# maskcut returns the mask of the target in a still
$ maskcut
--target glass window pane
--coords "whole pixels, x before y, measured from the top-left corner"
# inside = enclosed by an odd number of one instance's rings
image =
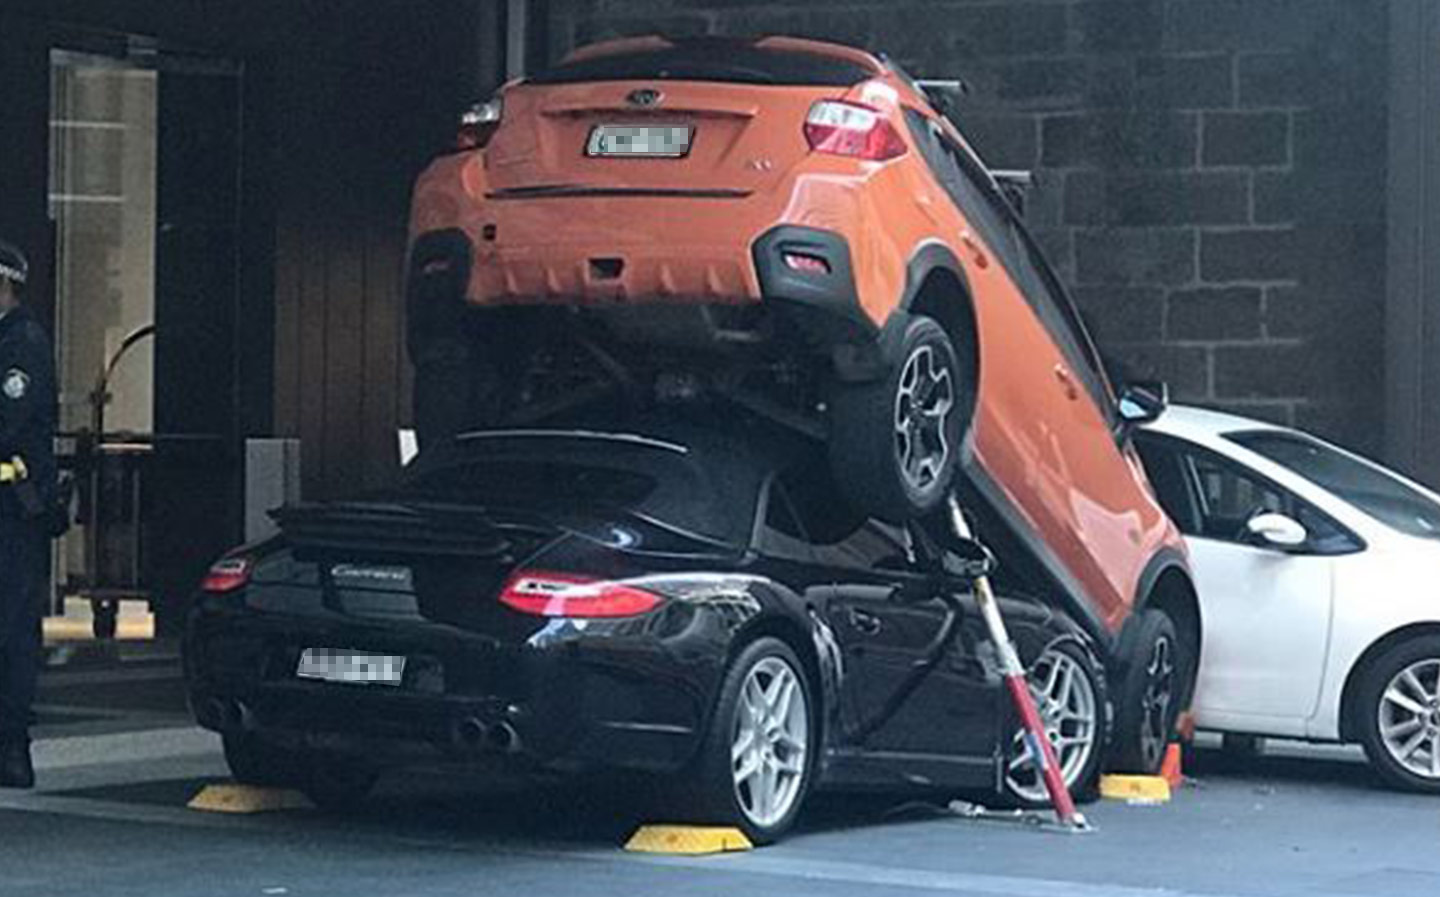
[[[1200,500],[1200,537],[1248,544],[1245,526],[1250,518],[1259,512],[1276,512],[1290,517],[1304,526],[1308,534],[1307,552],[1319,554],[1338,554],[1356,550],[1361,546],[1353,536],[1328,516],[1289,492],[1231,462],[1205,451],[1196,450],[1186,454],[1193,470]]]
[[[1156,440],[1142,437],[1136,439],[1134,444],[1145,468],[1147,476],[1162,507],[1185,535],[1198,535],[1201,530],[1200,516],[1191,492],[1188,469],[1175,451]]]
[[[101,373],[129,334],[154,322],[157,119],[157,74],[119,60],[55,50],[51,55],[50,174],[49,204],[56,235],[56,332],[62,432],[91,428],[91,394]],[[127,352],[111,376],[105,414],[108,431],[146,433],[153,431],[153,352],[147,339]]]
[[[1278,463],[1351,503],[1372,517],[1399,531],[1422,538],[1440,539],[1440,506],[1428,496],[1382,470],[1335,450],[1321,442],[1297,433],[1257,432],[1226,434],[1228,438]]]

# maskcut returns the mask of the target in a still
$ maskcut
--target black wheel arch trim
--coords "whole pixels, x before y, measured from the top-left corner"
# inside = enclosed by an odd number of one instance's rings
[[[1195,591],[1193,581],[1183,554],[1174,548],[1165,545],[1157,551],[1146,564],[1138,581],[1131,613],[1120,630],[1113,652],[1121,669],[1128,665],[1124,662],[1131,657],[1141,614],[1153,604],[1157,586],[1162,576],[1173,570],[1180,573],[1191,585],[1192,595]],[[1179,625],[1180,621],[1172,621]]]
[[[941,241],[932,239],[921,243],[912,253],[906,265],[906,285],[899,308],[909,311],[923,284],[932,271],[939,269],[946,270],[957,278],[968,295],[973,296],[968,276],[958,258],[950,248]]]
[[[931,274],[937,271],[943,271],[955,277],[966,297],[964,313],[969,319],[967,323],[976,339],[975,349],[978,353],[978,336],[973,305],[973,293],[968,276],[956,255],[941,241],[932,239],[921,243],[912,253],[906,265],[905,287],[900,302],[882,327],[879,339],[883,355],[889,363],[896,363],[905,330],[911,318],[917,314],[915,303]],[[941,324],[953,339],[957,336],[942,319]]]

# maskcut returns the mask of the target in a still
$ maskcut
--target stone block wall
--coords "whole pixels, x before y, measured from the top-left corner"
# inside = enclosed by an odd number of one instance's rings
[[[1104,352],[1138,375],[1167,378],[1176,398],[1303,426],[1365,451],[1378,451],[1382,441],[1387,52],[1387,0],[679,0],[549,0],[547,22],[553,59],[574,46],[613,36],[650,33],[780,33],[836,40],[886,52],[919,77],[963,77],[973,86],[959,122],[992,167],[1034,169],[1041,183],[1027,213],[1052,261],[1067,279]]]

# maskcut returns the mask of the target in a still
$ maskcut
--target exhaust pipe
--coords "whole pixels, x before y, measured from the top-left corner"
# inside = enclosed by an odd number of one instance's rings
[[[487,741],[491,748],[502,753],[513,754],[518,753],[521,748],[521,740],[518,733],[509,722],[501,721],[490,728]]]
[[[482,721],[475,717],[463,717],[456,720],[451,727],[451,740],[455,747],[464,751],[476,751],[486,748],[488,741],[488,729]]]

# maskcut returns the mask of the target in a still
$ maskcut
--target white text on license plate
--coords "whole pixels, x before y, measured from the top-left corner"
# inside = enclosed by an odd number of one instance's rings
[[[597,125],[591,131],[587,144],[587,156],[665,157],[670,158],[683,157],[689,152],[692,132],[690,126],[668,125]]]
[[[399,686],[402,682],[407,657],[327,648],[307,648],[302,652],[296,672],[297,677],[346,683]]]

